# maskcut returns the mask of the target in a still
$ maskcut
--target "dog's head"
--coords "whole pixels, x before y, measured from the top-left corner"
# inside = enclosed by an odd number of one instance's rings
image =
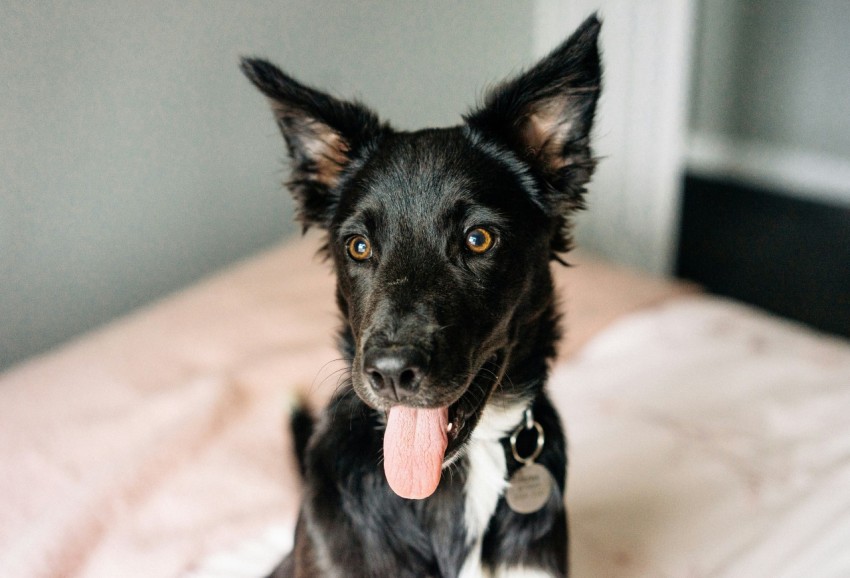
[[[341,101],[297,82],[266,61],[245,59],[242,70],[269,99],[292,158],[291,188],[303,226],[318,226],[327,232],[327,248],[337,272],[337,297],[345,322],[343,337],[352,359],[352,380],[355,391],[369,406],[389,413],[386,437],[397,435],[415,440],[405,449],[417,451],[442,436],[442,451],[433,456],[441,465],[450,460],[472,433],[485,402],[499,385],[499,395],[520,398],[532,394],[522,375],[505,374],[511,365],[535,364],[534,356],[548,358],[554,334],[549,260],[570,248],[570,214],[582,206],[582,195],[594,164],[588,141],[602,75],[597,44],[599,21],[592,16],[562,45],[528,71],[492,90],[482,106],[465,116],[462,126],[413,132],[396,132],[361,104]],[[547,350],[534,352],[541,323],[549,328]],[[400,449],[385,442],[385,454]]]

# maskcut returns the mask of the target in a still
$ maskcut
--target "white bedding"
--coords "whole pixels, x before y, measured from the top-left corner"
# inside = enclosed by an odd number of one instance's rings
[[[571,513],[573,569],[575,577],[663,577],[818,578],[850,576],[850,343],[819,335],[736,304],[703,296],[678,300],[628,316],[594,338],[587,347],[553,374],[552,389],[569,431],[571,461],[567,502]]]
[[[332,279],[325,264],[311,258],[319,239],[309,238],[280,246],[122,320],[0,375],[0,577],[63,577],[258,576],[283,554],[290,542],[300,491],[284,423],[284,398],[295,388],[319,405],[335,388],[332,336],[336,326]],[[699,295],[675,282],[646,278],[578,255],[576,268],[554,268],[564,301],[568,332],[549,387],[568,428],[571,458],[567,503],[571,513],[574,578],[639,577],[850,577],[850,343],[820,335],[733,303]]]
[[[845,578],[850,576],[850,343],[821,335],[737,304],[704,295],[678,299],[629,315],[607,328],[553,373],[550,390],[570,433],[570,463],[567,504],[570,511],[572,578],[720,578]],[[254,576],[289,547],[290,534],[279,527],[262,539],[216,556],[200,566],[192,577]]]

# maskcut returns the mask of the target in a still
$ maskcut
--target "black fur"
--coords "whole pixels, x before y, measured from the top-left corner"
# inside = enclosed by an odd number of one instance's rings
[[[481,566],[486,569],[517,566],[544,570],[553,576],[567,575],[567,525],[563,499],[566,471],[565,445],[560,421],[543,389],[560,332],[549,263],[571,247],[570,215],[583,206],[583,192],[595,164],[588,143],[602,76],[597,43],[600,22],[593,15],[563,44],[530,70],[496,88],[457,128],[397,132],[360,104],[340,101],[297,82],[266,61],[246,58],[241,65],[248,78],[269,98],[292,159],[292,190],[303,226],[319,226],[326,232],[326,247],[337,274],[337,300],[343,320],[339,347],[350,364],[351,378],[332,401],[317,424],[303,456],[306,485],[294,549],[272,576],[455,577],[470,553],[475,536],[466,536],[464,490],[470,462],[464,453],[485,407],[530,406],[546,434],[546,446],[537,461],[549,469],[558,486],[545,507],[532,515],[512,513],[502,496],[481,540]],[[404,500],[390,490],[381,465],[386,410],[399,403],[417,407],[447,407],[451,429],[442,480],[435,493],[424,500]],[[479,254],[467,246],[468,235],[481,226],[492,234],[492,248]],[[356,261],[348,253],[348,244],[362,238],[372,247],[368,258]],[[293,429],[302,443],[309,425],[300,413]],[[509,475],[520,467],[502,440]]]
[[[293,442],[293,446],[296,456],[296,460],[300,471],[302,475],[306,475],[306,451],[309,440],[313,433],[314,425],[314,420],[308,409],[300,403],[293,407],[290,414],[290,431]]]

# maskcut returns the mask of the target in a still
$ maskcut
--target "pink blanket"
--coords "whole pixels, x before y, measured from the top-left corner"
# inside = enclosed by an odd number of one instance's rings
[[[330,267],[314,257],[317,239],[310,237],[272,250],[48,354],[26,362],[0,376],[0,577],[120,577],[181,576],[210,555],[265,532],[271,527],[290,528],[298,507],[299,484],[290,455],[284,408],[293,389],[307,394],[318,407],[335,391],[342,368],[333,347],[336,323]],[[630,274],[577,256],[578,267],[555,269],[568,313],[568,336],[561,351],[564,359],[620,315],[692,290],[683,286]]]

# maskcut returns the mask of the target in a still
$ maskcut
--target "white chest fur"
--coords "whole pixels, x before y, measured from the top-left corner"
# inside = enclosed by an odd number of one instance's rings
[[[507,467],[503,448],[499,441],[512,431],[520,423],[527,403],[520,403],[504,407],[487,406],[479,423],[472,435],[466,453],[468,460],[468,474],[465,489],[465,524],[471,549],[458,578],[479,578],[485,576],[481,566],[481,545],[484,533],[494,513],[499,500],[507,486]]]

